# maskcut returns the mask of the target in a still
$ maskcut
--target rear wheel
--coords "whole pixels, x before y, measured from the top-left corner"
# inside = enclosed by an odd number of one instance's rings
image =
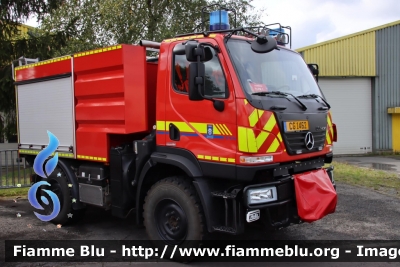
[[[149,190],[145,199],[144,208],[144,223],[148,236],[152,240],[162,240],[164,243],[174,245],[187,245],[189,241],[191,245],[198,246],[203,238],[204,228],[204,222],[201,204],[193,185],[187,180],[182,177],[170,177],[159,181]]]
[[[60,212],[51,222],[55,224],[61,224],[63,225],[75,222],[81,219],[85,213],[85,209],[75,210],[71,207],[74,200],[71,195],[66,174],[60,166],[58,166],[48,178],[43,180],[48,182],[50,184],[50,188],[47,186],[42,186],[41,189],[46,189],[51,191],[56,194],[60,202]],[[44,214],[51,214],[54,208],[52,201],[48,201],[47,205],[40,199],[43,195],[46,199],[48,197],[47,193],[42,190],[39,190],[40,198],[37,199],[44,209]]]

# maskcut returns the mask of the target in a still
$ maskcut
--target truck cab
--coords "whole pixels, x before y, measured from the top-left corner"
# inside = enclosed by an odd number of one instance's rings
[[[255,29],[242,27],[231,29],[223,12],[218,10],[210,13],[220,19],[211,25],[212,30],[199,33],[184,34],[159,42],[142,41],[139,45],[119,45],[103,49],[78,53],[60,60],[52,59],[47,63],[17,67],[15,72],[18,106],[20,154],[32,165],[47,145],[42,136],[32,140],[28,135],[45,128],[59,136],[60,144],[54,152],[59,154],[58,164],[54,172],[46,177],[33,176],[33,181],[46,180],[62,201],[60,213],[52,222],[57,223],[69,223],[71,218],[68,214],[81,214],[88,205],[100,206],[111,211],[114,216],[125,218],[133,211],[139,224],[144,223],[149,239],[163,241],[168,244],[182,244],[191,240],[202,240],[206,233],[220,232],[237,235],[243,233],[246,225],[258,221],[269,228],[280,228],[304,221],[315,221],[334,211],[337,199],[332,167],[324,168],[325,164],[333,161],[333,144],[337,136],[327,102],[307,65],[299,54],[285,46],[285,34],[281,26],[276,34],[270,34],[277,29],[263,27]],[[65,129],[58,134],[59,128],[51,118],[45,119],[48,102],[29,110],[26,105],[33,91],[41,100],[48,93],[54,95],[53,102],[66,104],[65,109],[59,108],[57,112],[68,115],[62,125]],[[146,57],[146,48],[159,50],[158,56],[152,58]],[[39,115],[36,129],[30,122],[35,114]],[[57,90],[67,92],[60,95]]]

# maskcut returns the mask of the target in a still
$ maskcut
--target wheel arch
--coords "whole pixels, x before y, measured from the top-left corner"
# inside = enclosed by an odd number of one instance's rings
[[[184,176],[192,182],[198,177],[202,177],[203,173],[199,165],[194,163],[193,160],[187,158],[180,155],[165,153],[159,153],[157,152],[152,154],[149,160],[144,165],[141,171],[138,179],[136,195],[136,219],[138,224],[142,224],[143,220],[142,216],[143,210],[143,205],[146,194],[153,184],[160,180],[170,176]]]

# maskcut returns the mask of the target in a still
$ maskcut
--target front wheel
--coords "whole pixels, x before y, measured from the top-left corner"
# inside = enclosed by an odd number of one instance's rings
[[[181,177],[170,177],[159,181],[149,190],[145,199],[144,208],[144,223],[148,236],[152,240],[163,240],[166,244],[177,245],[184,245],[195,240],[198,245],[203,238],[204,228],[204,222],[201,204],[196,192],[191,182]]]

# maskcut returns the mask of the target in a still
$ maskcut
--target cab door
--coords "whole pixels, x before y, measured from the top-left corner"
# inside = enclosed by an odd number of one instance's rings
[[[178,42],[170,46],[172,55],[170,65],[172,72],[167,98],[165,117],[166,145],[186,150],[193,154],[200,162],[204,173],[218,166],[234,166],[236,159],[237,140],[236,142],[237,130],[235,96],[232,81],[223,55],[210,46],[212,53],[212,59],[205,62],[205,96],[224,102],[224,111],[219,111],[214,108],[213,102],[209,100],[191,101],[188,96],[189,78],[189,63],[186,59],[186,55],[178,55],[173,53],[173,48]],[[216,46],[215,40],[209,38],[200,40]]]

